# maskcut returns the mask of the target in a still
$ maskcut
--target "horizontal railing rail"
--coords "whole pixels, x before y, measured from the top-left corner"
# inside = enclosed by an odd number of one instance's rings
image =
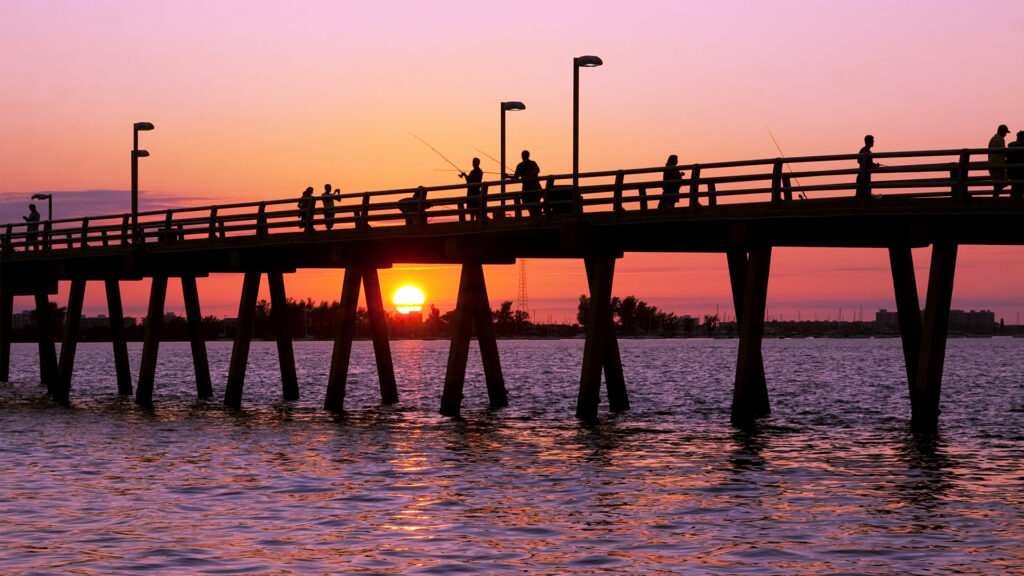
[[[285,233],[319,234],[326,231],[421,225],[444,222],[486,221],[608,212],[648,212],[670,207],[688,208],[749,203],[776,204],[855,196],[867,199],[898,195],[903,198],[965,198],[993,194],[999,184],[1008,198],[1010,186],[1023,186],[1024,163],[989,163],[989,154],[1006,154],[1009,149],[968,149],[871,153],[869,168],[860,167],[859,154],[790,157],[679,165],[680,179],[663,180],[664,166],[584,173],[578,175],[579,188],[572,188],[573,174],[556,174],[538,177],[539,190],[509,190],[522,187],[520,182],[506,181],[506,194],[498,193],[502,181],[481,182],[478,196],[466,193],[475,189],[464,183],[441,186],[408,188],[332,195],[328,205],[322,195],[139,212],[134,220],[130,213],[5,224],[0,232],[4,254],[32,251],[167,244],[191,240],[215,240],[246,237],[264,238]],[[1008,169],[1010,177],[996,178],[1000,171]]]

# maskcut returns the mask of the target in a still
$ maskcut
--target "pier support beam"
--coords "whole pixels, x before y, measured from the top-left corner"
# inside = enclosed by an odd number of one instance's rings
[[[344,409],[344,404],[347,382],[347,375],[355,329],[355,321],[361,277],[361,273],[358,269],[349,268],[345,270],[340,305],[340,317],[338,321],[324,406],[325,410],[340,412]]]
[[[147,406],[152,404],[152,398],[154,386],[156,368],[168,278],[164,276],[154,276],[152,280],[150,298],[147,314],[142,355],[138,383],[136,389],[136,403]]]
[[[9,382],[9,376],[12,337],[13,303],[14,294],[12,290],[0,286],[0,382]]]
[[[271,312],[277,346],[282,382],[282,393],[285,400],[299,400],[299,394],[292,341],[288,326],[287,305],[283,276],[282,272],[267,272],[267,276],[271,299]]]
[[[921,430],[935,429],[940,411],[939,404],[941,384],[958,247],[956,244],[934,244],[932,250],[928,287],[922,332],[921,349],[917,372],[911,397],[912,409],[912,427]]]
[[[741,252],[728,253],[735,302],[737,298],[738,279],[741,266],[745,269],[742,286],[742,303],[735,307],[740,336],[732,410],[733,423],[743,423],[770,413],[770,407],[763,367],[762,344],[771,255],[771,246],[753,248],[745,258],[745,265],[741,260]]]
[[[127,345],[124,328],[124,318],[118,279],[109,279],[104,281],[108,307],[109,325],[112,345],[118,390],[119,395],[129,395],[133,394],[133,389]]]
[[[614,255],[588,258],[586,264],[591,295],[589,308],[587,312],[586,339],[582,364],[580,386],[576,411],[577,418],[589,421],[596,420],[600,398],[600,385],[602,368],[606,367],[614,337],[611,298],[615,261]],[[609,385],[609,398],[610,402],[616,388],[611,383],[612,379],[606,375]],[[624,382],[616,393],[625,394]],[[619,360],[617,373],[621,375],[621,364]],[[612,370],[607,372],[615,375],[615,365]],[[628,397],[625,402],[628,408]]]
[[[465,263],[462,268],[444,387],[442,394],[440,413],[445,416],[458,417],[460,413],[470,341],[474,322],[476,326],[491,408],[508,406],[507,391],[504,384],[482,267],[479,263]]]
[[[253,332],[253,325],[261,272],[246,272],[244,276],[237,318],[236,333],[229,366],[229,370],[225,393],[224,404],[229,407],[240,409],[246,368]]]
[[[386,318],[377,270],[372,268],[365,268],[361,273],[376,362],[382,404],[393,404],[398,402],[398,394],[388,336]]]
[[[45,290],[40,288],[34,294],[38,332],[40,375],[41,382],[46,385],[49,393],[53,394],[56,385],[57,371],[57,360],[53,332],[53,317],[48,296]]]
[[[182,290],[186,313],[187,327],[193,360],[197,391],[197,395],[201,398],[209,398],[213,396],[207,353],[202,332],[202,319],[195,276],[182,276],[181,280]]]
[[[613,312],[608,318],[607,327],[607,344],[602,362],[609,405],[609,409],[614,412],[628,410],[630,405],[624,377],[613,317]],[[593,277],[593,260],[585,259],[585,265],[588,281],[588,285],[592,295],[594,292]]]
[[[63,330],[63,339],[59,361],[56,385],[53,390],[53,398],[56,403],[67,407],[70,402],[70,391],[79,330],[86,285],[86,279],[73,279],[71,285],[66,310],[66,315]]]
[[[902,343],[910,397],[913,398],[916,384],[921,344],[922,327],[916,279],[911,248],[902,246],[889,248],[890,261]]]

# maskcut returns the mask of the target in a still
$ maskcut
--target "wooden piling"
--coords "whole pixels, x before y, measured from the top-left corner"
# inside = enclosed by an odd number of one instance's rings
[[[612,321],[611,297],[615,260],[613,256],[593,257],[588,267],[590,271],[590,304],[587,315],[586,338],[581,373],[580,387],[576,411],[577,418],[589,421],[596,420],[600,398],[600,388],[601,374],[611,335],[608,327]]]
[[[460,414],[470,342],[475,323],[476,327],[490,405],[493,409],[508,406],[508,393],[504,383],[482,267],[479,263],[472,262],[463,264],[452,330],[452,338],[441,401],[440,414],[457,418]]]
[[[748,259],[748,252],[743,249],[735,249],[727,251],[727,257],[734,308],[737,319],[737,326],[741,326],[742,321]],[[763,353],[759,346],[755,351],[757,355],[756,359],[752,359],[754,385],[754,389],[762,389],[767,390],[763,364]]]
[[[11,347],[12,340],[13,302],[14,295],[13,290],[0,286],[0,382],[9,382]]]
[[[440,413],[445,416],[458,417],[460,413],[468,354],[473,322],[472,308],[473,286],[473,276],[469,265],[464,264],[461,271],[459,288],[452,326],[452,335],[441,402]]]
[[[361,274],[375,356],[382,404],[393,404],[398,402],[398,394],[387,330],[386,317],[377,270],[373,268],[363,268]]]
[[[740,337],[732,409],[732,420],[738,424],[770,413],[770,405],[766,387],[763,377],[763,364],[761,351],[771,255],[771,246],[754,248],[749,251],[743,288],[743,302],[738,311]]]
[[[609,409],[614,412],[628,410],[630,406],[628,392],[626,388],[615,328],[613,315],[608,317],[607,330],[607,345],[602,363],[609,405]],[[594,292],[592,266],[591,259],[585,259],[585,267],[587,272],[588,284],[593,295]]]
[[[958,246],[954,244],[933,244],[928,286],[922,332],[921,349],[914,389],[911,397],[912,407],[912,426],[916,429],[933,430],[937,425],[941,385]]]
[[[198,398],[209,398],[213,396],[213,392],[205,341],[202,334],[202,319],[195,276],[182,276],[181,280],[182,290],[186,313],[187,326],[193,360]]]
[[[86,283],[85,279],[73,279],[71,285],[66,310],[66,316],[64,324],[63,338],[58,367],[57,382],[53,390],[53,398],[55,402],[65,406],[69,405],[71,383],[76,351]]]
[[[138,383],[136,389],[136,403],[147,406],[152,404],[152,398],[154,386],[156,368],[168,278],[164,276],[154,276],[152,280],[149,305],[147,314],[142,355]]]
[[[491,408],[500,408],[508,405],[508,392],[505,385],[501,368],[499,355],[483,270],[479,263],[467,264],[473,285],[472,301],[473,309],[471,314],[474,318],[490,404]]]
[[[293,346],[288,324],[287,309],[287,302],[282,272],[270,271],[267,276],[271,299],[271,312],[277,346],[282,382],[282,392],[284,400],[296,400],[300,397],[295,366]]]
[[[362,275],[360,270],[352,268],[347,268],[344,275],[339,316],[332,356],[324,407],[328,411],[340,412],[343,410],[347,384],[347,376],[355,330],[355,322],[360,284]]]
[[[133,391],[132,379],[124,327],[124,318],[118,279],[106,279],[105,288],[108,307],[109,324],[118,390],[120,395],[131,395]]]
[[[246,272],[244,276],[240,299],[236,328],[236,334],[233,346],[225,392],[224,404],[229,407],[240,408],[249,351],[253,333],[253,325],[261,272]]]
[[[889,247],[890,261],[903,351],[910,397],[914,398],[921,344],[922,323],[912,253],[909,246]]]
[[[47,293],[43,289],[39,289],[34,293],[35,304],[36,304],[40,369],[40,381],[47,386],[48,392],[52,394],[56,385],[57,371],[57,360],[52,329],[53,325],[52,313]]]

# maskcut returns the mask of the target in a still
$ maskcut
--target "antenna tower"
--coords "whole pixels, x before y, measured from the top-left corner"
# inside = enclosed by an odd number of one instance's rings
[[[527,313],[529,309],[528,306],[528,301],[526,269],[526,258],[519,258],[518,287],[516,309],[522,312]]]

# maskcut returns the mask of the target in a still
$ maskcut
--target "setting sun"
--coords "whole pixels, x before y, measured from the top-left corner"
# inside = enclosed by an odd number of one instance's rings
[[[424,294],[419,288],[409,285],[405,285],[398,289],[393,296],[393,301],[398,312],[405,314],[412,312],[420,311],[425,300]]]

